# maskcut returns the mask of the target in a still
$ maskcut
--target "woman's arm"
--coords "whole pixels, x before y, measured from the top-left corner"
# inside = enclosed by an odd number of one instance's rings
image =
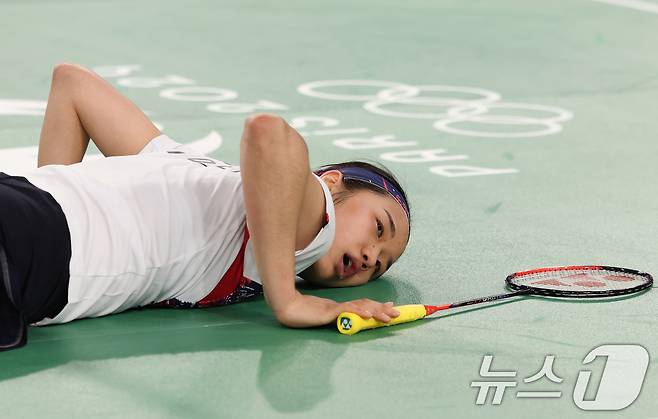
[[[283,322],[282,315],[286,309],[299,295],[294,285],[295,271],[295,262],[294,253],[298,220],[300,216],[305,186],[310,174],[307,149],[303,140],[292,135],[291,128],[279,117],[267,115],[256,115],[247,119],[240,145],[240,162],[243,191],[249,231],[254,243],[254,253],[259,272],[263,283],[265,298],[278,319]]]
[[[266,300],[279,322],[291,327],[307,327],[325,324],[334,321],[342,311],[351,311],[365,318],[374,317],[384,322],[397,314],[392,308],[392,303],[383,304],[365,299],[344,303],[340,303],[327,299],[303,295],[295,289],[295,249],[308,241],[308,231],[304,231],[306,226],[311,225],[315,234],[319,229],[324,210],[324,195],[321,187],[311,174],[307,147],[302,137],[281,118],[269,115],[257,115],[249,118],[246,123],[240,146],[240,163],[244,198],[247,215],[247,224],[253,241],[255,258],[262,281]]]
[[[161,133],[139,108],[99,76],[86,68],[73,64],[57,64],[53,71],[51,87],[39,144],[38,166],[50,164],[73,164],[81,161],[87,148],[90,137],[105,156],[137,154],[152,139]]]

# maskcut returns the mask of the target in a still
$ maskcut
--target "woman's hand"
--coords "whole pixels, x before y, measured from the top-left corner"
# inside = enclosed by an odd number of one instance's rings
[[[393,308],[394,304],[393,302],[382,303],[365,298],[361,299],[340,303],[338,312],[335,317],[335,318],[343,312],[349,312],[354,313],[365,319],[368,319],[372,317],[379,321],[387,323],[392,319],[400,315],[399,311]]]
[[[343,312],[352,312],[366,319],[373,317],[378,320],[383,322],[387,322],[400,314],[393,306],[393,302],[382,303],[368,299],[362,299],[339,303],[332,300],[306,295],[299,294],[282,310],[275,313],[279,322],[289,327],[299,328],[325,325],[335,322],[336,318]]]

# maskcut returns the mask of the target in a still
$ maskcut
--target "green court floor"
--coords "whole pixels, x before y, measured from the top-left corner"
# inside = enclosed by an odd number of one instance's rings
[[[282,115],[306,136],[313,166],[356,158],[378,159],[399,175],[411,198],[412,234],[407,253],[382,280],[360,288],[303,291],[341,301],[365,297],[399,303],[440,304],[503,292],[506,274],[539,267],[578,264],[623,266],[658,274],[658,153],[656,105],[658,94],[658,1],[643,0],[475,1],[381,0],[316,2],[292,1],[151,1],[0,0],[0,172],[17,173],[36,165],[36,148],[53,64],[73,61],[95,69],[147,112],[166,134],[228,162],[238,163],[241,123],[250,112],[272,112]],[[465,311],[404,325],[342,337],[332,327],[297,331],[279,326],[263,300],[204,310],[144,310],[30,330],[30,345],[20,350],[0,354],[0,415],[4,418],[120,417],[125,418],[412,417],[656,417],[658,409],[658,292],[652,290],[639,296],[604,302],[574,302],[532,298]],[[651,357],[641,393],[632,405],[620,411],[594,412],[577,407],[573,394],[580,371],[593,371],[585,399],[593,400],[606,363],[603,357],[584,365],[586,355],[599,346],[642,345]],[[517,371],[500,404],[476,404],[481,366],[486,355],[493,355],[492,371]],[[540,370],[548,355],[554,356],[553,372],[564,381],[523,382]],[[560,398],[519,398],[517,391],[561,391]]]

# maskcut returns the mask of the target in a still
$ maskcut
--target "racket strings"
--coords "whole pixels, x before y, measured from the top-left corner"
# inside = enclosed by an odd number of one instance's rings
[[[651,286],[652,280],[650,275],[635,271],[619,268],[588,266],[580,267],[566,267],[555,269],[541,269],[514,274],[508,277],[508,284],[515,289],[528,288],[537,293],[546,294],[555,293],[593,295],[591,294],[610,295],[632,292]]]

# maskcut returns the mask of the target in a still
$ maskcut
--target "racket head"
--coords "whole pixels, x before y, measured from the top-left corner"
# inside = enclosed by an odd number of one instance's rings
[[[653,278],[650,274],[627,268],[591,265],[543,268],[513,273],[506,278],[506,284],[512,290],[523,291],[533,295],[568,298],[597,298],[618,296],[636,293],[650,288],[653,284]]]

